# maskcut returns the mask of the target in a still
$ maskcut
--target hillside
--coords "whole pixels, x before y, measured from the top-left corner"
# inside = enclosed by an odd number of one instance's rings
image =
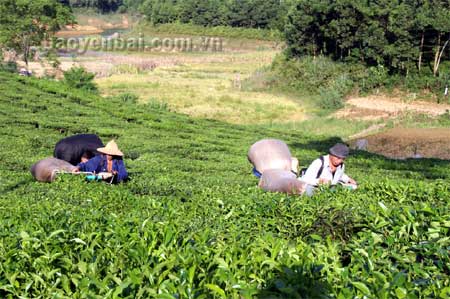
[[[337,138],[320,138],[300,132],[245,127],[211,120],[194,119],[168,111],[163,106],[126,102],[117,97],[104,98],[70,89],[60,83],[0,73],[0,298],[340,298],[447,298],[450,294],[450,216],[448,200],[450,196],[448,161],[426,159],[400,161],[388,160],[380,156],[357,152],[348,159],[347,170],[362,186],[356,191],[325,191],[311,199],[266,193],[258,189],[246,156],[249,145],[262,138],[273,137],[285,140],[304,166],[336,142]],[[37,160],[51,155],[55,142],[68,135],[87,132],[99,134],[104,142],[114,137],[125,154],[125,162],[132,178],[131,183],[115,186],[86,182],[79,176],[64,175],[52,184],[37,183],[32,178],[28,168]]]

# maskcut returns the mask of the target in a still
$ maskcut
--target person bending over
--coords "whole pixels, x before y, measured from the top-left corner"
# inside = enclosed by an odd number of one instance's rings
[[[334,186],[338,184],[348,184],[354,190],[357,186],[357,182],[349,176],[345,174],[345,167],[344,162],[349,154],[349,148],[345,145],[341,143],[338,143],[329,149],[329,154],[320,157],[312,162],[305,172],[299,179],[306,184],[306,188],[305,195],[312,196],[316,188],[321,185],[327,185]]]
[[[112,182],[116,183],[120,183],[128,178],[128,174],[122,159],[123,153],[119,149],[115,141],[111,139],[111,141],[107,143],[105,147],[97,148],[97,150],[100,154],[93,157],[86,162],[80,162],[74,172],[84,171],[82,172],[91,172],[96,174],[103,173],[102,178],[105,179],[111,179]]]

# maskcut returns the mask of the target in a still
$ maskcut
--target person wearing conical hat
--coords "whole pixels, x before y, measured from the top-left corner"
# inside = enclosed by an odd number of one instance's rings
[[[115,141],[113,139],[107,143],[105,147],[96,148],[100,154],[92,158],[86,162],[79,163],[75,171],[93,172],[94,174],[105,173],[112,174],[110,175],[104,175],[104,177],[109,179],[113,176],[113,182],[118,183],[123,181],[127,179],[128,175],[123,161],[123,153],[119,149]]]

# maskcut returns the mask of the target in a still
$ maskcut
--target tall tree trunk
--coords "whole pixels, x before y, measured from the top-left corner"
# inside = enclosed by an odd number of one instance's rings
[[[23,38],[22,44],[23,50],[22,48],[24,57],[23,58],[26,65],[26,69],[28,70],[28,65],[29,47],[29,38],[25,35]]]
[[[409,62],[410,62],[409,58],[407,59],[406,70],[406,77],[408,77],[409,73],[409,64],[410,66]]]
[[[437,51],[436,56],[437,54],[437,59],[435,59],[435,64],[434,75],[436,76],[438,73],[439,68],[442,57],[443,54],[446,48],[450,41],[450,33],[449,36],[440,50],[441,51]]]
[[[419,73],[421,70],[422,59],[423,53],[423,49],[425,33],[423,32],[422,31],[421,38],[419,54],[418,67]]]
[[[313,35],[313,60],[317,59],[316,58],[316,49],[317,51],[316,42],[315,35]]]
[[[437,43],[435,53],[434,63],[433,68],[433,74],[436,78],[438,71],[438,63],[440,51],[441,35],[440,31],[438,34],[438,36]]]

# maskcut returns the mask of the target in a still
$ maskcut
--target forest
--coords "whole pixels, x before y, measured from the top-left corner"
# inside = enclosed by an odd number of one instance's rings
[[[382,65],[390,71],[407,75],[411,72],[432,72],[435,77],[438,73],[441,62],[449,57],[450,25],[450,1],[357,1],[343,0],[341,1],[297,1],[296,5],[291,9],[286,22],[285,35],[289,48],[288,52],[291,56],[298,57],[304,55],[316,56],[320,54],[330,56],[336,60],[359,62],[372,66]]]
[[[277,0],[247,0],[241,1],[233,0],[229,1],[209,0],[189,0],[185,1],[167,0],[99,0],[95,1],[89,0],[65,0],[62,2],[75,8],[84,7],[93,8],[101,12],[110,12],[114,11],[139,13],[145,16],[145,18],[154,24],[159,24],[175,22],[188,23],[204,26],[225,26],[255,28],[265,28],[282,29],[283,19],[291,2],[285,2]]]

